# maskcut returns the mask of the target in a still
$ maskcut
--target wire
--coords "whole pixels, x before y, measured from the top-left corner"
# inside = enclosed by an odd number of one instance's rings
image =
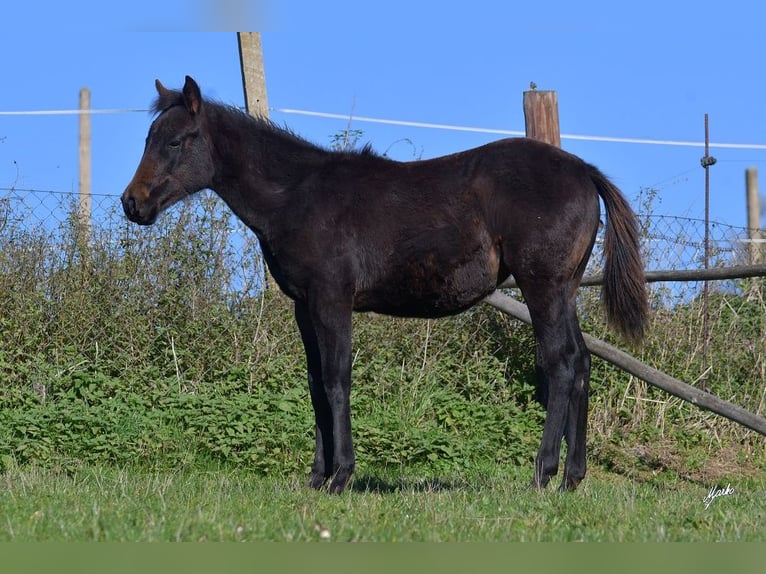
[[[347,120],[352,119],[359,122],[404,126],[420,128],[514,136],[526,136],[524,131],[436,123],[378,118],[287,108],[270,108],[275,112],[316,117]],[[572,134],[560,134],[561,139],[585,141],[690,147],[705,147],[704,142],[677,140],[666,140],[647,138],[636,138]],[[72,109],[52,110],[0,111],[0,116],[31,116],[97,114],[147,113],[151,110],[134,108],[122,109],[92,109],[86,110]],[[709,143],[710,148],[730,149],[766,150],[766,144],[730,143]]]
[[[60,195],[71,195],[76,196],[80,195],[80,191],[68,191],[44,189],[25,188],[13,187],[0,187],[0,192],[15,193],[23,192],[24,193]],[[87,195],[98,197],[114,197],[120,194],[112,193],[100,193],[92,192]]]
[[[472,127],[402,120],[394,120],[339,114],[292,109],[277,108],[272,111],[288,114],[295,114],[308,116],[347,120],[352,119],[355,121],[423,128],[448,130],[455,131],[465,131],[479,133],[488,133],[502,135],[524,136],[525,132],[519,131],[489,128]]]
[[[127,108],[123,109],[88,109],[84,110],[76,109],[46,110],[33,110],[11,111],[0,111],[0,116],[39,116],[56,115],[107,114],[117,114],[143,112],[147,113],[151,110],[145,109],[136,109]]]
[[[521,131],[474,127],[399,120],[392,120],[340,114],[292,109],[277,108],[272,111],[288,114],[294,114],[335,119],[351,119],[362,122],[398,125],[423,128],[438,129],[517,136],[525,136],[525,132]],[[568,134],[561,134],[559,138],[574,140],[659,145],[694,147],[704,147],[704,142],[650,139],[646,138],[631,138]],[[709,147],[736,149],[766,150],[766,144],[713,143],[709,143]]]
[[[674,175],[664,178],[651,185],[645,187],[649,189],[657,189],[671,185],[675,185],[676,183],[680,182],[682,177],[693,172],[698,171],[698,167],[694,167],[683,171]]]

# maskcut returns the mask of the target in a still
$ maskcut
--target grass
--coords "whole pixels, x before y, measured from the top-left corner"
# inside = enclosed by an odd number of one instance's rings
[[[717,498],[706,508],[703,501],[710,488],[678,479],[654,482],[636,482],[595,469],[576,493],[534,492],[527,490],[523,473],[497,471],[445,478],[400,477],[398,473],[385,472],[358,476],[351,490],[338,497],[306,489],[301,476],[259,477],[243,470],[185,471],[151,473],[91,465],[69,473],[35,469],[9,469],[3,474],[0,495],[0,541],[518,541],[766,541],[764,530],[766,483],[761,479],[732,480],[733,494]]]

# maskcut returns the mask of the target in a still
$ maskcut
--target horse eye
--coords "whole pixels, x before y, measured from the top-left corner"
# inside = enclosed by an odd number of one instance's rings
[[[179,149],[181,146],[181,142],[178,140],[173,140],[167,144],[168,149],[175,150]]]

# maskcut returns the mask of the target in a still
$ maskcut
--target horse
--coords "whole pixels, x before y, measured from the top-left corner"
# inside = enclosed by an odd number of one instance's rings
[[[163,210],[202,189],[212,189],[257,236],[266,265],[279,288],[293,301],[295,318],[305,351],[309,392],[315,416],[315,451],[308,486],[337,494],[347,488],[355,467],[350,404],[353,312],[373,312],[404,317],[435,318],[458,314],[479,303],[512,274],[529,308],[535,340],[538,398],[547,411],[530,487],[542,490],[557,473],[562,439],[568,444],[560,490],[574,490],[585,476],[590,359],[576,313],[576,295],[600,226],[600,198],[605,206],[603,299],[608,323],[628,341],[641,341],[647,320],[648,306],[636,217],[620,190],[597,168],[555,146],[528,138],[509,138],[434,159],[401,162],[376,154],[369,146],[353,151],[327,150],[264,118],[251,116],[235,107],[203,98],[198,84],[187,75],[182,90],[170,90],[157,79],[152,121],[140,163],[120,199],[128,220],[141,225],[152,225]]]

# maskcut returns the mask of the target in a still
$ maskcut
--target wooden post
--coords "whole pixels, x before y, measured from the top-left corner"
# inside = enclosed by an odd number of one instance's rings
[[[536,91],[533,82],[531,90],[524,92],[523,97],[526,137],[537,139],[556,146],[561,147],[557,95],[556,91]]]
[[[268,118],[269,114],[261,38],[259,32],[237,32],[244,95],[247,113],[255,117]],[[267,266],[264,261],[264,290],[273,291],[276,284]]]
[[[762,239],[760,228],[760,204],[757,168],[753,167],[746,168],[746,191],[747,221],[749,245],[749,264],[754,265],[760,264],[763,256],[763,245],[758,241]]]
[[[704,148],[705,154],[701,159],[701,165],[705,170],[705,221],[704,244],[704,269],[709,269],[710,257],[710,239],[709,235],[710,227],[710,167],[716,163],[716,158],[709,155],[709,116],[706,112],[704,115]],[[709,324],[709,282],[704,280],[702,298],[703,330],[702,365],[704,374],[708,372],[708,361],[710,337]],[[699,380],[702,387],[706,388],[706,375],[703,374]]]
[[[91,125],[90,102],[90,90],[86,88],[81,88],[79,95],[79,211],[79,221],[86,238],[89,234],[91,219]]]
[[[256,32],[237,32],[246,108],[250,115],[268,118],[269,114],[260,33]]]

